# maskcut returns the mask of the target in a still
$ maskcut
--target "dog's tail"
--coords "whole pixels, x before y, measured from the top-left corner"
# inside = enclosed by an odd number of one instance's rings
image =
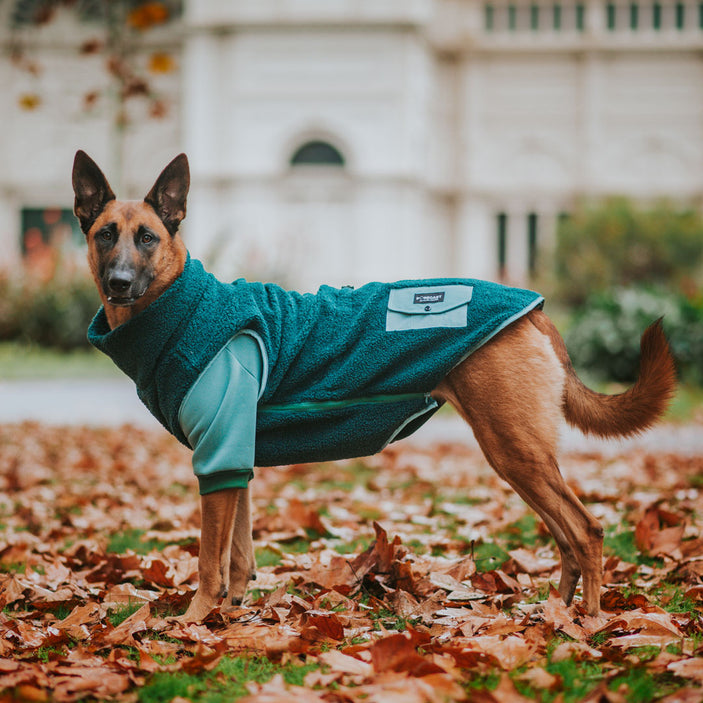
[[[566,420],[583,431],[605,437],[628,436],[636,434],[650,427],[663,415],[675,393],[676,385],[675,365],[660,319],[649,326],[642,335],[640,345],[640,363],[638,377],[634,385],[624,392],[616,395],[607,395],[595,392],[586,387],[576,374],[570,361],[565,367],[567,376],[565,385],[563,406]]]
[[[563,410],[566,421],[586,433],[606,437],[623,437],[637,434],[652,426],[664,413],[673,397],[676,389],[676,374],[675,363],[662,327],[661,319],[657,320],[646,329],[641,338],[640,349],[641,353],[638,377],[634,385],[621,394],[607,395],[593,391],[584,385],[575,372],[563,340],[550,323],[551,329],[545,331],[543,324],[549,320],[545,317],[536,322],[549,336],[566,373],[563,397]]]

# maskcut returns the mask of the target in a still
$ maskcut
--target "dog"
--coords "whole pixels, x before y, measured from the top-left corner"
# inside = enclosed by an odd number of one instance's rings
[[[562,338],[540,306],[536,305],[503,326],[498,332],[448,370],[428,394],[432,402],[449,402],[471,427],[489,464],[543,520],[557,543],[561,559],[560,595],[566,604],[571,604],[579,579],[583,578],[583,605],[590,616],[599,613],[602,572],[603,531],[598,521],[587,511],[561,475],[557,461],[558,425],[564,420],[582,431],[602,437],[626,437],[648,429],[662,416],[676,389],[675,365],[659,319],[642,334],[639,377],[635,384],[623,393],[608,396],[588,390],[575,373]],[[166,166],[143,201],[118,201],[98,165],[83,152],[77,151],[73,167],[74,211],[87,240],[89,265],[102,301],[104,324],[109,331],[129,329],[176,284],[191,260],[177,229],[186,214],[186,202],[190,181],[187,157],[182,153]],[[223,612],[240,603],[255,572],[248,488],[244,485],[213,490],[201,496],[202,523],[199,562],[199,587],[181,621],[200,621],[219,603]],[[420,302],[437,302],[441,294],[420,295]]]

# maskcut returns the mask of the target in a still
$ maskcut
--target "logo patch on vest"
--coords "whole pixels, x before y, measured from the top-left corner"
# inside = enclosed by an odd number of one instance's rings
[[[442,292],[424,293],[418,293],[414,295],[413,303],[418,304],[439,303],[444,302],[445,297],[445,293],[443,290]]]

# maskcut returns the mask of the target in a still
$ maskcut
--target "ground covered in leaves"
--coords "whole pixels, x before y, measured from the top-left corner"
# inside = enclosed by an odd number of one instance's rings
[[[411,703],[450,701],[699,701],[703,699],[703,458],[632,451],[620,456],[569,454],[561,462],[570,484],[607,529],[601,617],[587,617],[578,603],[567,609],[554,591],[559,569],[556,549],[542,524],[488,468],[478,451],[462,445],[399,445],[369,460],[258,470],[253,484],[258,574],[241,609],[228,618],[215,610],[202,625],[177,625],[169,618],[183,612],[197,585],[199,507],[187,452],[163,432],[120,429],[52,428],[27,424],[0,427],[0,701],[99,700],[142,701],[299,701]]]

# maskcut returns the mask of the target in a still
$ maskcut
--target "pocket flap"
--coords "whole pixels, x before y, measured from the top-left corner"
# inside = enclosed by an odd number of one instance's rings
[[[424,314],[443,313],[468,303],[472,299],[473,286],[461,284],[443,286],[421,287],[391,289],[389,296],[388,310],[405,314]]]

